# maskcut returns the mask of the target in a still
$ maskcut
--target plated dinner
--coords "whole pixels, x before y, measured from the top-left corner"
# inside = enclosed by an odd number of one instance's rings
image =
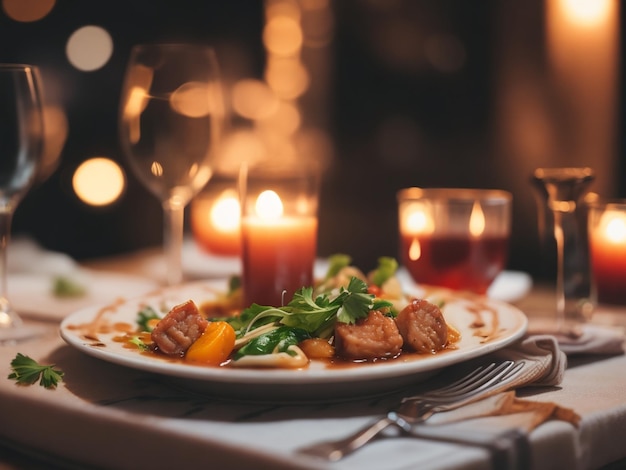
[[[212,364],[186,358],[187,350],[172,353],[160,350],[166,346],[152,340],[158,336],[159,323],[188,309],[191,302],[215,330],[217,324],[231,325],[238,342],[250,332],[281,331],[293,321],[294,316],[284,314],[294,310],[291,302],[284,307],[252,306],[240,314],[225,311],[229,289],[227,280],[201,281],[163,289],[137,298],[83,309],[67,317],[61,324],[61,335],[68,344],[89,355],[121,365],[159,374],[184,385],[214,394],[240,398],[306,401],[313,399],[343,398],[383,392],[426,379],[445,367],[483,355],[512,343],[526,332],[526,316],[513,306],[484,297],[437,288],[415,288],[409,293],[401,285],[399,294],[370,293],[376,290],[366,281],[372,274],[365,276],[349,265],[338,269],[331,266],[329,272],[334,271],[316,284],[317,297],[313,297],[314,287],[302,290],[304,298],[313,299],[321,305],[327,305],[341,296],[371,302],[365,317],[351,322],[332,320],[307,332],[299,328],[300,337],[289,339],[281,355],[285,360],[295,356],[299,362],[285,364],[263,360],[267,352],[259,350],[259,342],[248,341],[233,348],[221,362]],[[345,344],[352,331],[339,340],[338,330],[369,322],[373,311],[399,325],[399,332],[410,327],[402,326],[402,316],[425,306],[433,311],[440,310],[446,324],[445,335],[440,333],[441,344],[434,349],[429,346],[422,350],[406,344],[417,340],[403,334],[391,341],[390,352],[380,351],[368,356],[359,352],[361,340],[346,349]],[[332,353],[310,353],[306,345],[306,339],[326,339]],[[396,276],[388,275],[383,284],[388,291],[398,291]],[[246,346],[257,351],[250,354],[240,353]],[[146,312],[156,313],[158,318],[147,320]],[[240,322],[247,314],[254,322]],[[240,365],[235,363],[243,357],[251,356]],[[275,343],[270,353],[279,352]],[[146,327],[150,321],[154,329]],[[291,319],[284,323],[283,316]],[[432,330],[432,324],[425,329]]]

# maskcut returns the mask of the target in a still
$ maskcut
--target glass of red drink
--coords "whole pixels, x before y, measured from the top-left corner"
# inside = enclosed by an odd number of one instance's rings
[[[597,304],[626,306],[626,200],[614,200],[612,201],[597,201],[590,204],[588,216],[589,242],[593,296]]]
[[[456,290],[466,290],[485,295],[488,288],[507,263],[511,221],[512,195],[507,191],[486,189],[434,188],[427,189],[414,187],[401,190],[397,193],[399,211],[400,255],[402,263],[417,283],[447,287]]]
[[[289,302],[298,289],[313,285],[313,270],[317,248],[319,173],[316,168],[300,163],[296,165],[270,165],[266,163],[255,168],[241,167],[240,182],[242,208],[241,230],[242,240],[242,280],[245,306],[255,303],[262,305],[280,306]]]

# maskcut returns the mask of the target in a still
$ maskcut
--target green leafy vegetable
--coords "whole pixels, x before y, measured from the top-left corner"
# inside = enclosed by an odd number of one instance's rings
[[[82,296],[86,294],[86,288],[79,283],[65,276],[56,276],[53,280],[53,286],[52,291],[54,296],[59,297],[65,298],[74,297],[78,297]]]
[[[370,275],[370,282],[376,286],[380,287],[389,279],[394,276],[398,268],[398,264],[396,258],[386,257],[381,257],[378,261],[378,266]]]
[[[150,350],[150,347],[138,336],[133,336],[128,342],[135,345],[140,350],[145,352]]]
[[[61,381],[64,374],[60,369],[54,369],[55,365],[41,365],[31,358],[20,353],[11,361],[11,367],[13,372],[7,378],[16,380],[19,385],[29,385],[33,384],[39,380],[41,386],[49,389],[56,388],[59,381]]]
[[[235,360],[247,355],[265,355],[284,352],[291,355],[295,354],[287,348],[290,346],[295,345],[310,337],[308,332],[298,328],[280,327],[255,338],[237,351],[234,357]]]
[[[234,275],[229,278],[228,289],[228,291],[227,295],[231,295],[241,288],[242,284],[241,280],[241,276]]]
[[[147,306],[138,312],[136,322],[139,326],[140,330],[150,332],[154,329],[149,324],[150,320],[160,320],[161,316],[150,306]]]
[[[290,302],[284,307],[270,307],[254,304],[243,311],[241,315],[239,328],[245,327],[248,331],[261,324],[265,324],[269,322],[277,322],[283,325],[303,329],[313,336],[325,338],[329,337],[337,320],[347,323],[355,323],[358,319],[367,317],[370,311],[374,308],[390,307],[392,303],[382,300],[374,301],[374,295],[368,293],[366,283],[356,277],[352,277],[347,288],[341,287],[339,293],[334,299],[327,294],[322,294],[313,299],[313,288],[305,287],[297,291]]]
[[[241,312],[240,315],[232,317],[221,317],[209,319],[212,321],[226,321],[235,329],[237,338],[240,338],[250,331],[266,324],[279,321],[284,313],[282,310],[273,307],[263,306],[256,304],[252,304],[251,306]]]
[[[352,260],[350,256],[345,254],[336,254],[329,257],[329,266],[325,278],[327,280],[335,276],[345,267],[349,266]]]

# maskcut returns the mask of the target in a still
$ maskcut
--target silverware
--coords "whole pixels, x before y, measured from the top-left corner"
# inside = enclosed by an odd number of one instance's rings
[[[340,440],[323,442],[299,449],[299,453],[317,457],[332,461],[337,461],[361,448],[390,425],[395,425],[406,433],[410,433],[413,426],[425,421],[435,413],[457,409],[465,405],[507,389],[510,383],[509,379],[523,367],[524,362],[502,361],[480,366],[460,379],[446,386],[421,394],[403,398],[398,407],[390,411],[382,418],[360,430],[352,435]]]

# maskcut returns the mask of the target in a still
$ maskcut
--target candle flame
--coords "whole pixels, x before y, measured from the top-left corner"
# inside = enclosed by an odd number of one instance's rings
[[[434,224],[431,216],[427,209],[421,205],[412,205],[406,208],[404,212],[404,218],[403,222],[404,232],[410,234],[419,234],[432,233],[434,230]]]
[[[470,234],[474,237],[479,237],[484,232],[485,228],[485,217],[481,206],[479,201],[475,201],[472,210],[470,218],[469,226]]]
[[[267,220],[274,220],[280,218],[283,213],[283,204],[277,193],[271,190],[264,191],[258,196],[255,207],[257,215],[261,218]]]
[[[210,220],[215,229],[222,232],[231,232],[237,230],[240,224],[240,205],[235,190],[225,190],[219,197],[213,205],[210,212]]]
[[[421,247],[418,239],[414,238],[410,246],[409,251],[409,259],[413,261],[414,261],[418,260],[421,256]]]
[[[613,212],[608,212],[602,216],[601,226],[604,227],[602,231],[607,241],[616,244],[622,244],[626,242],[626,214],[624,214]]]

